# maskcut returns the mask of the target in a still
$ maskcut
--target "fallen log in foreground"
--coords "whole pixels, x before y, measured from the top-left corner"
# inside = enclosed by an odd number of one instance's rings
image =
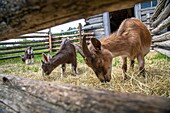
[[[115,113],[170,113],[170,99],[168,98],[162,97],[150,96],[135,94],[122,93],[104,90],[99,90],[82,87],[77,86],[65,85],[61,85],[53,83],[35,80],[32,80],[15,76],[0,75],[0,112],[9,112],[34,113],[38,112],[45,113],[66,113],[70,112],[77,113],[110,113],[114,112]]]

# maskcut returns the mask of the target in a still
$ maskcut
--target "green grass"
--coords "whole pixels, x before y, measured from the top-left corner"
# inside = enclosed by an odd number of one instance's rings
[[[160,53],[156,54],[153,58],[153,60],[160,60],[170,62],[170,58],[169,57],[164,55]]]

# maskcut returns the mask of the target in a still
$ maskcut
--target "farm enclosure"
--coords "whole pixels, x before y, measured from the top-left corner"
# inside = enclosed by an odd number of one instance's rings
[[[62,41],[64,38],[68,38],[74,43],[78,43],[81,41],[81,37],[84,35],[86,36],[88,40],[93,37],[94,37],[94,33],[92,32],[85,33],[83,32],[81,24],[80,24],[78,25],[77,25],[79,29],[77,29],[69,31],[62,33],[52,34],[50,30],[50,28],[48,32],[37,32],[20,36],[15,39],[16,40],[18,41],[13,42],[8,42],[10,41],[4,42],[0,42],[0,60],[10,59],[14,58],[18,58],[23,54],[24,54],[25,49],[30,46],[33,47],[34,53],[36,55],[42,54],[43,52],[45,53],[49,53],[54,52],[58,50]]]
[[[142,98],[138,95],[129,94],[122,96],[118,96],[122,93],[117,93],[111,92],[104,90],[90,90],[86,89],[84,93],[81,89],[81,87],[71,88],[71,92],[75,93],[70,93],[69,88],[63,85],[57,85],[48,83],[41,81],[34,81],[33,79],[31,83],[28,79],[13,79],[11,80],[6,77],[2,77],[5,75],[2,75],[0,80],[1,84],[1,97],[4,97],[1,100],[1,105],[7,106],[8,103],[10,107],[17,112],[21,112],[21,110],[27,110],[32,104],[34,109],[35,108],[38,106],[39,109],[35,109],[42,111],[52,110],[55,108],[62,108],[60,110],[66,108],[65,111],[66,112],[74,110],[83,110],[86,112],[85,110],[92,110],[96,109],[99,110],[109,108],[110,105],[113,112],[113,108],[116,111],[121,110],[125,112],[133,111],[144,112],[143,110],[148,110],[147,113],[151,110],[157,111],[157,109],[161,108],[168,113],[169,109],[169,104],[170,102],[168,98],[157,97],[143,96]],[[137,1],[130,1],[125,2],[120,1],[119,2],[111,1],[107,1],[97,2],[93,4],[89,1],[84,4],[90,3],[89,5],[79,4],[79,2],[76,4],[72,3],[71,7],[65,7],[72,2],[76,1],[71,1],[63,3],[60,7],[56,7],[57,2],[64,2],[62,1],[55,1],[49,0],[45,1],[38,3],[42,6],[37,7],[37,2],[33,3],[30,0],[30,4],[36,7],[29,7],[26,3],[24,8],[19,7],[20,12],[18,13],[18,9],[12,13],[4,12],[0,10],[2,13],[1,26],[2,34],[0,34],[2,39],[9,38],[13,38],[16,36],[33,31],[37,31],[35,30],[38,29],[46,28],[53,25],[79,18],[88,16],[106,11],[114,10],[129,7]],[[169,86],[167,89],[164,82],[169,82],[167,78],[161,80],[162,74],[154,81],[165,81],[157,83],[163,83],[163,85],[160,89],[164,88],[167,90],[159,90],[160,94],[168,96]],[[24,72],[30,72],[34,74],[31,69],[31,65],[26,66],[18,65],[23,68],[21,70],[17,67],[19,73],[24,68]],[[50,93],[47,91],[56,91],[60,98],[56,98],[56,96],[49,97]],[[142,90],[141,86],[146,85],[140,78],[140,82],[136,79],[138,81],[137,88]],[[14,72],[16,71],[11,69],[16,65],[8,65],[7,67],[13,72],[18,75],[21,74]],[[83,95],[85,98],[74,98],[77,90],[79,95]],[[167,61],[167,58],[165,58],[165,62],[161,63],[157,63],[157,66],[160,65],[165,65]],[[133,85],[134,76],[132,76],[130,83],[132,87]],[[34,68],[36,73],[40,73],[39,66],[38,64],[38,69]],[[15,21],[16,15],[14,12],[17,12],[19,17],[17,21]],[[33,97],[33,101],[25,101],[29,97]],[[158,84],[151,84],[156,88],[154,89],[159,89]],[[102,103],[103,101],[110,104],[101,104],[97,108],[98,103]],[[74,6],[79,6],[80,10],[74,10]],[[88,102],[93,104],[91,105],[83,102],[86,98]],[[97,93],[102,101],[95,98]],[[79,13],[85,9],[87,9],[85,14]],[[69,93],[74,95],[72,98],[69,98]],[[17,99],[24,100],[21,104]],[[38,104],[33,103],[37,100],[40,103]],[[9,73],[10,71],[6,70],[6,72],[3,70],[4,73]],[[120,7],[120,2],[121,2],[124,6]],[[65,9],[68,11],[62,11],[59,9]],[[91,95],[92,92],[96,92],[95,95]],[[164,72],[169,74],[168,69]],[[30,23],[29,19],[31,17],[32,23]],[[47,7],[42,7],[45,3]],[[153,70],[155,71],[160,70],[160,66],[159,69]],[[153,106],[156,105],[156,109],[155,110]],[[26,11],[25,15],[21,14]],[[2,66],[6,68],[2,62]],[[121,82],[118,86],[122,86]],[[80,84],[80,81],[75,83]],[[15,97],[20,97],[22,98],[13,98]],[[150,104],[143,104],[148,102]],[[78,106],[71,106],[76,104]],[[86,109],[79,109],[82,107]],[[39,101],[44,100],[42,103]],[[45,18],[39,18],[43,16]],[[19,87],[23,85],[25,87]],[[41,95],[45,93],[47,95]],[[73,102],[71,99],[75,99]],[[105,105],[109,105],[106,108]],[[26,2],[22,2],[24,3],[20,5],[22,5]],[[11,6],[16,6],[15,4]],[[23,18],[25,17],[30,17],[28,18]],[[154,69],[153,67],[149,69]],[[35,78],[37,74],[34,75]],[[31,78],[33,76],[28,76]],[[147,77],[152,77],[151,75]],[[33,110],[32,108],[28,110]],[[72,9],[70,10],[66,8]],[[92,9],[96,9],[95,11]],[[11,31],[7,33],[7,31]],[[59,90],[55,90],[58,88]],[[14,102],[13,100],[17,100]],[[123,99],[123,101],[119,100]],[[23,103],[27,102],[27,104]],[[161,105],[159,104],[161,101]],[[132,107],[132,109],[128,108]],[[127,101],[124,100],[127,99]],[[88,108],[93,108],[89,109]]]

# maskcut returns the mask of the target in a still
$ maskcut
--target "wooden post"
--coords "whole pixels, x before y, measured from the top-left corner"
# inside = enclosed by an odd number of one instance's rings
[[[109,12],[105,12],[104,14],[103,12],[103,20],[104,26],[105,36],[109,36],[111,32],[110,29],[110,23]]]
[[[51,54],[52,52],[52,35],[51,30],[50,28],[48,33],[49,43],[49,50]]]
[[[78,26],[79,39],[79,42],[81,45],[82,41],[82,37],[81,39],[82,34],[81,30],[82,32],[82,26],[80,22]]]

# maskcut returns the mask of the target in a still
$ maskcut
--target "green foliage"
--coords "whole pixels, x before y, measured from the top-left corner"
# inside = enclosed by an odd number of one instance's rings
[[[84,60],[82,56],[78,53],[77,54],[77,62],[80,63],[84,63]]]
[[[112,62],[112,66],[116,66],[120,65],[120,60],[117,56],[117,58],[114,58]]]
[[[170,58],[167,56],[160,53],[157,53],[153,58],[153,59],[158,60],[160,60],[170,62]]]

